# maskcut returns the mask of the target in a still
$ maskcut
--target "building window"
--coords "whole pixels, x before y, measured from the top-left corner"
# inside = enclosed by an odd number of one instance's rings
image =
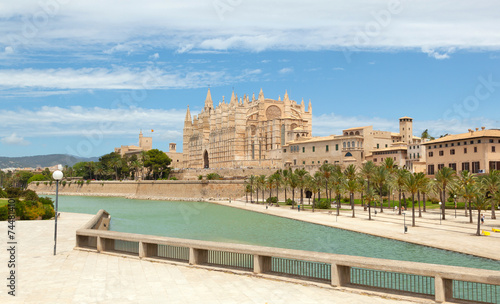
[[[284,149],[284,153],[286,153],[287,149]]]
[[[469,162],[466,162],[462,163],[462,171],[470,171],[470,166]]]
[[[439,148],[442,148],[442,144],[441,145],[440,143]]]
[[[305,147],[302,147],[302,152],[305,153]]]
[[[474,147],[474,153],[477,153],[477,147]]]
[[[315,152],[315,146],[312,147],[312,152]]]
[[[296,165],[296,160],[294,160],[294,165]]]
[[[305,161],[303,161],[303,165],[305,165]]]
[[[467,143],[468,142],[464,141],[464,145],[467,145]]]
[[[439,156],[443,156],[444,155],[444,151],[442,150],[439,151]]]
[[[472,140],[471,139],[470,144],[473,144],[475,142]]]
[[[460,142],[457,142],[457,146],[460,146]]]
[[[336,144],[336,148],[335,148],[337,152],[339,150],[339,146],[340,145]]]
[[[489,139],[489,143],[493,143],[494,142],[493,139]]]
[[[455,155],[455,149],[451,149],[450,151],[450,155]]]
[[[464,148],[464,154],[467,154],[467,148]]]
[[[478,143],[481,143],[481,140],[478,140]]]
[[[480,169],[480,162],[472,162],[472,173],[479,173]]]
[[[451,163],[450,162],[449,167],[455,171],[456,171],[456,163]]]
[[[451,143],[452,148],[454,145],[454,143]]]
[[[312,161],[313,166],[314,165],[314,161]]]
[[[417,158],[420,158],[420,154],[418,152],[417,154]]]
[[[385,148],[389,147],[387,146],[389,145],[385,144]]]
[[[430,152],[428,153],[429,157],[433,157],[433,152]]]
[[[377,149],[379,149],[379,144],[377,144]]]
[[[445,144],[445,147],[448,147],[448,144]]]
[[[428,165],[428,172],[426,172],[430,175],[434,175],[435,174],[434,169],[434,165]]]
[[[377,158],[374,158],[374,162],[377,162]]]
[[[492,146],[491,148],[491,152],[495,153],[496,151],[496,150],[495,146]]]
[[[346,142],[343,142],[343,148],[346,148]]]
[[[329,150],[329,146],[327,144],[326,146],[326,152],[330,151]]]
[[[442,169],[443,167],[444,169],[444,164],[438,164],[438,171]]]

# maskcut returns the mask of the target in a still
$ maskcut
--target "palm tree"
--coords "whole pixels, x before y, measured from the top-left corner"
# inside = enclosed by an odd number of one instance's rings
[[[276,190],[276,197],[279,202],[279,193],[280,187],[283,183],[282,169],[278,169],[273,175],[274,186],[273,186]]]
[[[282,173],[282,184],[284,188],[285,202],[287,201],[287,192],[289,184],[289,178],[292,173],[291,169],[289,170],[283,170]]]
[[[274,175],[269,175],[271,176],[267,177],[266,182],[266,188],[269,189],[269,199],[271,198],[272,194],[272,190],[274,186],[274,177],[275,179]]]
[[[312,211],[313,213],[315,210],[315,197],[316,193],[319,189],[320,185],[319,186],[319,181],[317,180],[317,176],[320,176],[315,174],[315,176],[314,177],[309,175],[307,177],[307,187],[312,193],[313,198]]]
[[[365,193],[365,199],[366,199],[368,203],[369,219],[370,220],[372,220],[371,215],[371,202],[376,199],[376,195],[374,190],[372,188],[368,188]]]
[[[122,165],[121,159],[119,158],[115,158],[111,160],[110,161],[110,165],[114,168],[115,172],[115,180],[118,180],[118,167],[119,169]]]
[[[442,192],[442,203],[441,207],[442,211],[442,219],[445,220],[445,213],[446,195],[446,191],[447,187],[455,178],[455,170],[449,167],[443,167],[442,169],[437,172],[436,177],[437,182],[440,183]]]
[[[130,168],[133,170],[134,174],[134,179],[138,179],[138,171],[141,167],[142,166],[140,161],[139,160],[135,160],[130,163]]]
[[[262,199],[264,203],[265,190],[266,186],[266,175],[260,175],[258,178],[257,182],[259,186],[259,189],[262,190]],[[257,201],[258,203],[258,198]]]
[[[497,191],[492,194],[491,194],[489,198],[489,202],[490,202],[492,206],[498,205],[500,202],[500,191]]]
[[[352,211],[352,215],[353,219],[355,217],[354,198],[354,194],[357,190],[359,186],[358,182],[357,182],[356,178],[352,179],[347,180],[346,184],[346,188],[350,195],[350,202]]]
[[[427,188],[428,178],[424,175],[426,174],[419,172],[421,173],[417,173],[415,176],[418,182],[417,196],[418,204],[419,217],[422,217],[421,208],[420,194],[422,190],[425,191],[426,186]],[[424,205],[425,207],[425,203],[424,201]]]
[[[366,191],[367,193],[370,189],[370,181],[372,178],[374,173],[375,167],[374,163],[371,161],[367,161],[369,162],[364,163],[361,168],[360,175],[367,183],[366,186]]]
[[[394,162],[393,158],[389,157],[388,157],[384,159],[383,167],[384,166],[388,171],[388,175],[389,177],[387,183],[388,203],[388,207],[391,207],[390,200],[391,189],[392,181],[393,180],[392,177],[394,173],[397,169],[397,165]]]
[[[298,181],[298,186],[300,189],[300,202],[302,206],[303,204],[303,192],[305,185],[306,180],[306,176],[309,174],[305,169],[301,168],[302,169],[296,169],[295,172],[296,177],[297,175]]]
[[[410,174],[406,169],[402,168],[401,168],[396,171],[396,175],[395,182],[398,189],[399,197],[399,209],[398,214],[401,215],[402,213],[402,193],[404,189],[405,185],[406,176],[409,174]]]
[[[294,207],[294,203],[295,203],[294,199],[295,194],[295,190],[298,186],[299,182],[297,175],[294,173],[292,173],[289,177],[289,184],[292,190],[292,210]]]
[[[92,180],[92,175],[94,164],[94,162],[92,161],[88,162],[87,162],[86,166],[89,170],[89,179]]]
[[[477,210],[478,214],[477,228],[476,235],[480,236],[481,215],[481,211],[485,209],[486,209],[487,206],[489,202],[484,193],[484,189],[480,189],[480,187],[477,187],[476,194],[474,198],[473,203]]]
[[[324,185],[325,183],[325,189],[326,197],[328,200],[328,183],[330,182],[330,178],[332,173],[332,165],[327,163],[325,163],[319,168],[319,172],[321,172],[323,179]]]
[[[385,166],[380,166],[375,168],[373,177],[373,181],[374,187],[378,188],[379,195],[381,200],[380,205],[380,212],[383,213],[383,188],[389,177],[389,172],[386,168]]]
[[[482,185],[487,192],[488,192],[489,196],[493,196],[494,194],[500,190],[500,171],[495,170],[491,170],[488,175],[483,176],[481,180]],[[491,219],[496,219],[495,210],[495,205],[494,201],[490,201],[492,202],[491,207]]]
[[[411,193],[412,197],[412,225],[414,228],[415,224],[415,194],[418,190],[420,185],[418,184],[422,181],[420,181],[416,174],[414,174],[410,173],[406,175],[405,182],[405,187],[407,191]]]
[[[334,172],[332,176],[332,185],[331,189],[334,191],[337,203],[336,209],[336,214],[338,215],[340,214],[341,200],[341,195],[344,190],[345,179],[343,173],[340,168],[340,166],[335,166],[334,168]]]
[[[471,202],[473,198],[473,193],[472,188],[467,186],[472,186],[476,183],[477,179],[477,177],[473,174],[472,174],[468,171],[462,171],[459,176],[458,180],[459,186],[460,184],[461,191],[468,205],[469,213],[469,219],[471,224],[473,221],[471,212],[472,210]],[[467,216],[467,205],[465,208],[465,216]]]
[[[252,175],[250,175],[249,179],[248,177],[248,182],[250,186],[250,201],[253,202],[253,190],[254,192],[253,188],[256,182],[256,176]],[[258,191],[257,194],[258,196]]]

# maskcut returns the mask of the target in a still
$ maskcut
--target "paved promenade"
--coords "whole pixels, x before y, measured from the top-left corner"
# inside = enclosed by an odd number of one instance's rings
[[[406,211],[406,224],[408,228],[408,233],[404,234],[404,216],[398,214],[392,210],[385,210],[382,214],[377,207],[377,215],[373,214],[376,208],[372,208],[372,220],[368,221],[368,211],[363,211],[362,207],[358,206],[355,211],[356,218],[352,218],[352,210],[341,210],[341,216],[335,217],[336,209],[329,210],[333,213],[329,215],[327,210],[316,209],[314,213],[310,211],[298,211],[296,206],[294,210],[287,206],[266,208],[265,205],[246,203],[244,199],[230,202],[224,201],[215,202],[223,205],[230,206],[309,222],[398,240],[469,254],[492,259],[500,260],[500,233],[492,232],[492,228],[500,228],[500,219],[490,220],[490,211],[483,212],[486,216],[485,224],[481,225],[482,229],[491,232],[490,236],[476,236],[477,224],[477,212],[473,210],[473,224],[469,224],[469,217],[465,217],[465,210],[458,210],[456,219],[454,210],[446,210],[446,220],[440,221],[439,209],[432,209],[422,213],[422,217],[418,218],[418,209],[415,210],[416,226],[412,228],[412,214],[411,209]],[[347,203],[342,208],[350,208]],[[497,217],[500,218],[500,209],[497,213]],[[306,205],[308,200],[303,200]]]
[[[344,291],[328,287],[324,288],[305,284],[296,284],[249,276],[176,265],[143,261],[137,259],[73,250],[75,242],[75,231],[90,219],[91,215],[63,213],[58,221],[58,245],[57,255],[53,257],[53,243],[54,221],[16,221],[16,235],[18,243],[16,262],[16,297],[7,296],[8,259],[7,246],[7,222],[0,222],[0,241],[2,245],[0,252],[0,277],[3,281],[0,285],[0,303],[170,303],[333,303],[411,303]]]

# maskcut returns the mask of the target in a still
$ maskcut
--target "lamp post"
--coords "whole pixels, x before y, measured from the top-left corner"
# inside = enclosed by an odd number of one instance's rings
[[[54,241],[54,255],[56,255],[57,232],[57,228],[58,208],[58,186],[59,182],[63,177],[63,173],[59,170],[55,170],[52,176],[53,178],[56,182],[56,194],[55,213],[55,222]]]
[[[456,218],[457,204],[456,199],[457,195],[455,193],[454,197],[454,201],[455,213],[455,218]]]
[[[441,224],[441,216],[438,212],[440,220],[440,226]],[[439,202],[440,209],[441,211],[441,208],[442,202]]]

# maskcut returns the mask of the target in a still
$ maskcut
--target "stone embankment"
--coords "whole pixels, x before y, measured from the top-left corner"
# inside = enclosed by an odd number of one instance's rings
[[[228,181],[224,180],[210,181],[177,181],[170,180],[166,181],[94,181],[80,185],[74,182],[70,183],[68,182],[64,185],[60,184],[59,189],[60,194],[68,195],[89,196],[105,196],[122,197],[134,199],[173,200],[192,201],[207,200],[221,198],[239,198],[245,195],[243,181]],[[27,188],[35,191],[39,194],[55,194],[56,188],[55,183],[33,182]]]

